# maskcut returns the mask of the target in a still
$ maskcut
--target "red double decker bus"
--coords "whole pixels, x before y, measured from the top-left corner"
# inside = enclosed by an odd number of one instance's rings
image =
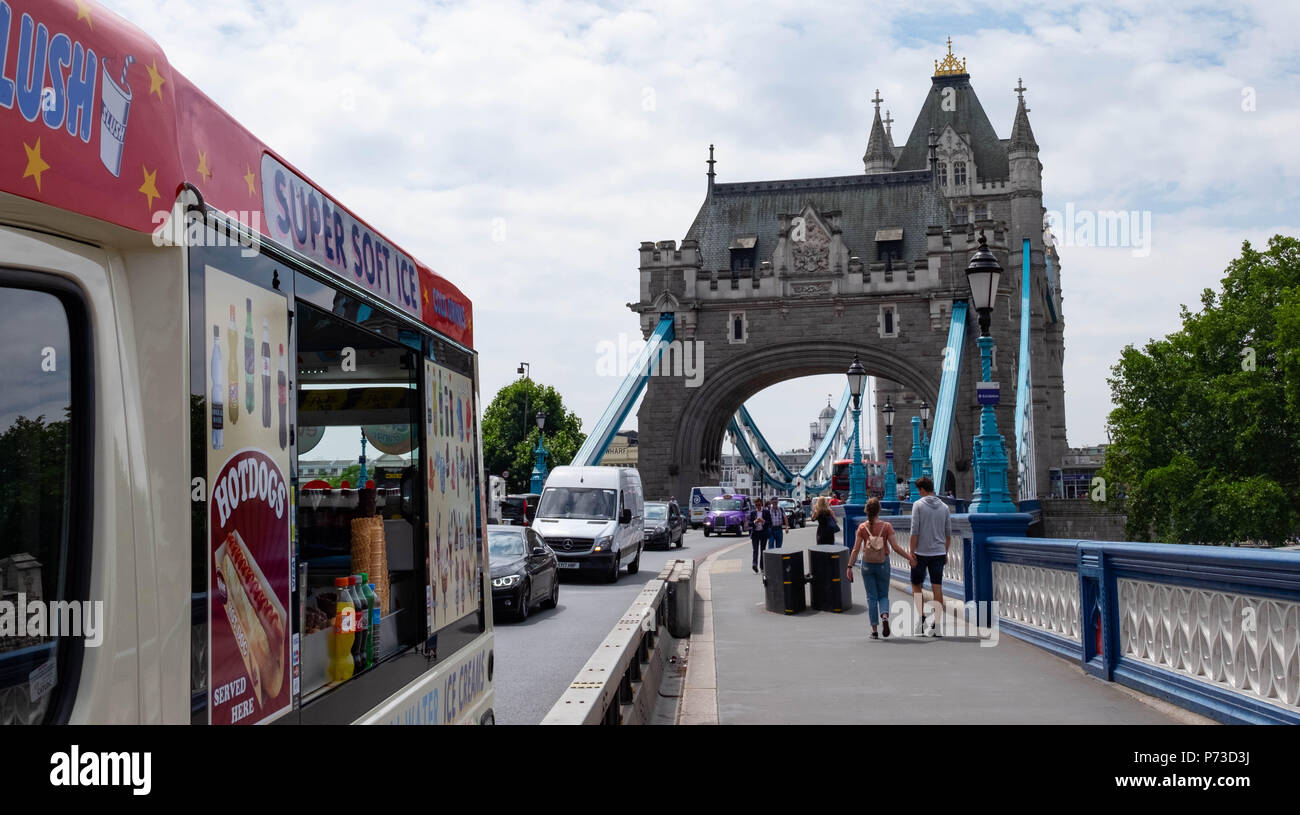
[[[846,499],[850,491],[849,476],[852,461],[848,459],[835,460],[832,468],[831,485],[832,494],[842,500]],[[885,463],[881,461],[864,461],[863,465],[867,474],[867,491],[868,497],[884,498],[884,485]]]

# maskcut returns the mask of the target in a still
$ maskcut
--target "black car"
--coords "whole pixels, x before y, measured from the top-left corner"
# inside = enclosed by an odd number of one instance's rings
[[[521,526],[489,525],[487,531],[494,608],[510,612],[520,621],[526,619],[532,607],[537,604],[546,609],[555,608],[558,603],[559,589],[557,558],[554,553],[531,528]]]
[[[785,513],[788,523],[792,528],[796,526],[802,528],[806,526],[807,518],[803,504],[790,499],[778,499],[778,504]]]
[[[674,544],[680,549],[683,545],[687,521],[675,503],[659,502],[645,502],[644,507],[643,525],[644,529],[644,543],[645,547],[661,546],[666,549],[671,548]]]

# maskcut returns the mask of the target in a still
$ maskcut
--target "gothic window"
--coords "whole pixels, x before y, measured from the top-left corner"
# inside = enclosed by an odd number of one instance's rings
[[[982,220],[988,220],[991,216],[991,209],[989,204],[985,203],[979,208],[979,218]]]
[[[937,169],[939,184],[945,187],[947,186],[947,174],[946,163],[940,160],[937,164]]]
[[[728,340],[729,344],[745,344],[747,340],[747,321],[744,311],[735,311],[729,313],[728,326]]]
[[[953,181],[954,185],[959,187],[967,184],[966,163],[963,161],[954,162],[953,171]]]
[[[731,271],[743,271],[752,270],[754,266],[755,254],[755,250],[751,248],[749,249],[731,249]]]
[[[896,337],[898,328],[897,321],[896,307],[893,304],[880,306],[878,332],[880,337],[885,338],[892,337]]]
[[[964,205],[955,206],[955,222],[958,224],[964,224],[968,223],[969,217],[968,207]]]

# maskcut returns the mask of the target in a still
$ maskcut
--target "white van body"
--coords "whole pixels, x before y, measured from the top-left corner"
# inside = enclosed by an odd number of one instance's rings
[[[692,529],[700,528],[709,511],[710,502],[714,498],[724,494],[724,488],[720,486],[692,486],[689,509],[690,513],[689,520]]]
[[[627,565],[629,575],[637,572],[643,543],[643,494],[640,476],[636,469],[594,466],[561,466],[552,470],[547,477],[532,527],[556,554],[562,571],[588,571],[604,575],[609,582],[616,582],[620,567]]]

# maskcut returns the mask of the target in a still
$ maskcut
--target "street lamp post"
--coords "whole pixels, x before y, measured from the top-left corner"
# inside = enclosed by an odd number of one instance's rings
[[[539,432],[537,445],[534,451],[535,455],[535,462],[530,481],[530,492],[540,494],[544,485],[548,471],[545,462],[547,451],[543,443],[543,433],[546,417],[544,410],[538,410],[535,419]]]
[[[987,246],[985,235],[981,229],[978,248],[969,261],[966,272],[974,306],[978,314],[981,334],[978,340],[981,364],[981,380],[977,390],[981,407],[980,432],[973,441],[974,455],[975,487],[969,509],[970,513],[1015,513],[1016,507],[1009,498],[1007,479],[1008,460],[1003,437],[998,433],[995,410],[1000,394],[996,382],[991,384],[991,364],[994,341],[990,334],[990,323],[1002,267]]]
[[[528,398],[528,391],[525,389],[525,399],[524,412],[522,416],[521,428],[525,436],[527,432],[526,425],[529,411]],[[530,378],[530,364],[527,362],[520,362],[516,372],[525,380]]]
[[[922,439],[921,443],[923,456],[922,463],[922,475],[928,476],[933,479],[934,475],[930,447],[930,438],[928,435],[928,422],[931,410],[927,402],[923,400],[920,407],[920,415],[922,426]]]
[[[884,489],[884,501],[897,505],[897,479],[893,463],[892,436],[893,422],[895,414],[895,410],[888,396],[882,411],[885,423],[886,435],[886,467]]]
[[[914,503],[920,500],[920,493],[915,481],[922,476],[924,464],[921,436],[921,420],[918,415],[911,418],[912,443],[910,461],[910,472],[908,482],[908,491],[909,501]]]
[[[851,395],[853,400],[852,457],[849,479],[850,488],[847,503],[856,506],[866,506],[866,476],[862,458],[859,440],[859,433],[861,406],[861,396],[867,373],[856,355],[847,373]]]

